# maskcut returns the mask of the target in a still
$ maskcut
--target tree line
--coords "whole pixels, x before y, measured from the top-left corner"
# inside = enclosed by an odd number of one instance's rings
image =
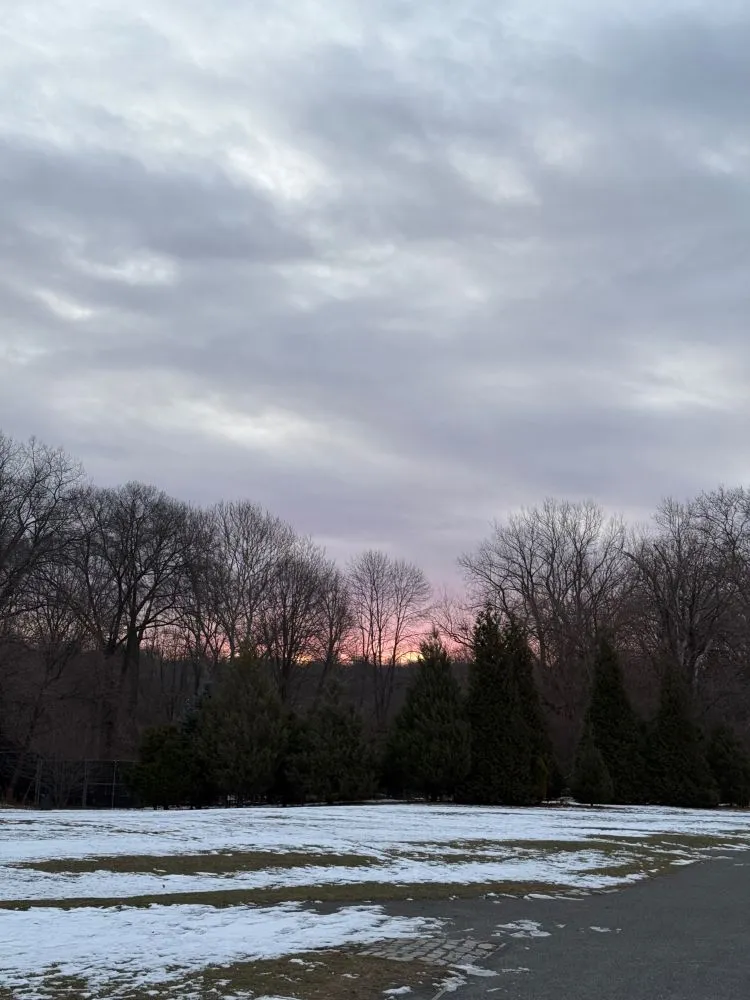
[[[618,653],[607,635],[599,639],[593,657],[593,679],[583,726],[573,764],[568,772],[561,766],[548,733],[533,673],[533,655],[525,629],[512,619],[504,623],[489,605],[479,616],[472,631],[472,656],[465,691],[457,680],[449,654],[436,630],[422,643],[405,701],[381,741],[368,734],[361,717],[342,701],[334,684],[304,715],[284,711],[261,660],[249,650],[232,662],[215,691],[179,724],[148,731],[130,781],[141,802],[151,806],[274,803],[286,804],[359,802],[377,795],[490,805],[531,806],[567,794],[584,804],[652,804],[704,808],[725,804],[743,807],[750,805],[750,759],[732,731],[723,725],[704,732],[694,720],[687,688],[671,668],[663,673],[658,710],[651,720],[639,718],[626,694]]]
[[[659,751],[670,725],[688,739],[680,752],[708,766],[716,786],[719,760],[734,761],[737,788],[750,728],[750,491],[720,488],[684,502],[666,499],[646,526],[629,526],[590,502],[547,501],[495,523],[487,539],[459,559],[467,587],[458,596],[435,595],[420,567],[380,551],[365,551],[342,567],[285,522],[247,500],[192,507],[145,483],[99,488],[68,455],[37,442],[19,442],[0,434],[0,778],[7,796],[15,797],[26,759],[37,753],[73,755],[85,712],[90,737],[85,754],[106,759],[132,757],[142,748],[144,764],[160,739],[175,748],[221,746],[221,729],[251,724],[236,705],[255,697],[266,706],[264,744],[274,760],[273,777],[230,786],[211,770],[209,787],[232,798],[268,795],[292,799],[312,795],[313,774],[334,773],[333,732],[359,776],[347,792],[319,788],[323,800],[376,792],[486,798],[477,770],[481,745],[488,771],[529,733],[546,734],[530,758],[513,781],[561,789],[583,779],[600,790],[592,798],[622,797],[622,778],[592,700],[602,681],[602,641],[611,650],[632,717],[640,800],[656,795]],[[453,762],[440,765],[455,775],[470,758],[470,770],[448,790],[413,779],[432,746],[452,746]],[[483,722],[479,706],[494,691],[504,706],[503,722]],[[525,662],[512,673],[487,666],[509,659]],[[424,640],[420,660],[404,667]],[[720,779],[717,795],[726,798],[727,778]],[[435,700],[433,716],[417,708]],[[3,772],[4,751],[14,763]]]
[[[318,664],[317,683],[322,690],[331,669],[342,661],[366,663],[370,676],[376,725],[382,726],[390,708],[397,665],[418,640],[427,611],[431,590],[422,570],[412,564],[379,551],[365,551],[343,570],[328,558],[323,548],[256,504],[244,501],[220,502],[208,508],[186,505],[148,484],[129,483],[117,488],[100,488],[87,481],[80,466],[60,451],[35,442],[21,443],[0,435],[0,740],[30,752],[58,698],[72,698],[64,683],[86,656],[91,675],[82,679],[74,698],[94,697],[98,714],[96,755],[105,758],[134,753],[142,728],[144,669],[176,665],[185,683],[180,686],[185,704],[196,698],[224,664],[232,662],[243,648],[253,647],[263,661],[282,706],[295,705],[310,674],[306,665]]]

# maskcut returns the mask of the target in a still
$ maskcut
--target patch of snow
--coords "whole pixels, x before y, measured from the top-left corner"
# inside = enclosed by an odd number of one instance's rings
[[[468,964],[469,965],[455,965],[454,967],[459,971],[471,976],[483,978],[494,978],[498,974],[497,972]]]
[[[442,981],[440,990],[434,1000],[439,1000],[439,998],[447,994],[455,992],[466,985],[467,979],[461,976],[450,976]]]
[[[460,854],[463,849],[449,846],[456,841],[508,844],[518,841],[580,841],[595,838],[644,838],[658,834],[748,837],[750,846],[750,813],[736,810],[698,811],[651,807],[606,807],[594,812],[581,808],[554,808],[526,809],[403,804],[344,807],[264,808],[151,811],[43,812],[3,809],[0,827],[0,860],[4,862],[125,855],[166,855],[234,851],[307,852],[336,854],[355,853],[383,859],[390,850],[416,847],[429,853],[450,850]]]
[[[507,934],[512,937],[518,939],[545,938],[551,936],[550,932],[542,930],[541,926],[538,922],[530,920],[520,920],[506,924],[498,925],[498,930],[501,934]]]
[[[435,920],[387,916],[381,907],[346,907],[325,915],[305,909],[297,903],[265,908],[241,906],[218,908],[202,905],[155,905],[145,908],[78,908],[66,912],[55,908],[33,908],[26,911],[0,911],[0,979],[20,999],[38,995],[33,981],[54,969],[56,975],[80,976],[93,988],[103,984],[129,989],[171,982],[208,966],[219,966],[351,944],[371,944],[381,940],[413,938],[440,926]]]
[[[608,927],[592,926],[589,929],[594,932],[601,933],[611,933],[611,928]]]
[[[395,884],[437,883],[461,885],[491,881],[528,882],[552,882],[585,888],[603,888],[609,885],[618,885],[641,876],[615,877],[598,874],[600,868],[612,863],[611,856],[592,850],[538,857],[527,857],[508,851],[506,859],[496,862],[475,861],[448,863],[442,860],[401,858],[383,862],[379,865],[337,866],[315,865],[220,874],[160,875],[148,872],[124,873],[104,870],[80,873],[48,872],[0,864],[0,900],[102,899],[125,899],[136,896],[156,896],[168,894],[315,886],[350,885],[377,882]]]
[[[411,987],[407,986],[401,987],[388,989],[383,991],[383,994],[387,996],[397,996],[406,995],[412,993]]]

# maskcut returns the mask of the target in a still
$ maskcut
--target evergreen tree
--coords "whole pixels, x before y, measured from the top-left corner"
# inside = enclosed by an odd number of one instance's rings
[[[617,653],[610,641],[605,636],[598,644],[595,657],[593,683],[586,724],[591,728],[593,742],[601,753],[612,781],[612,801],[625,804],[643,802],[647,794],[644,784],[644,764],[641,728],[625,691],[621,669]]]
[[[387,750],[388,769],[402,791],[425,796],[432,800],[454,795],[469,773],[470,763],[470,733],[459,685],[453,673],[450,657],[435,631],[431,637],[421,644],[419,661],[404,705],[393,724]]]
[[[369,749],[364,741],[361,720],[352,709],[341,704],[338,694],[335,690],[329,690],[325,698],[305,717],[289,716],[286,722],[285,743],[277,779],[275,793],[282,801],[301,803],[308,801],[332,803],[362,801],[374,793],[374,774]]]
[[[491,804],[527,805],[540,802],[544,798],[549,767],[545,759],[547,742],[531,671],[531,656],[523,633],[513,622],[502,630],[492,609],[488,607],[478,618],[473,635],[473,655],[468,702],[468,713],[471,730],[471,769],[464,796],[465,800]]]
[[[511,686],[508,671],[504,669],[501,632],[497,617],[488,606],[478,617],[473,634],[473,659],[470,672],[467,706],[470,725],[471,764],[465,797],[468,802],[493,804],[505,801],[508,789],[504,778],[507,760],[514,754],[509,738],[508,721],[511,705]]]
[[[591,724],[587,723],[578,746],[571,786],[573,797],[579,802],[592,805],[610,803],[613,797],[613,782],[603,754],[595,742],[593,730]]]
[[[550,785],[556,782],[557,769],[542,712],[538,693],[533,675],[533,658],[525,631],[516,622],[512,622],[504,629],[503,636],[506,655],[511,663],[520,705],[520,725],[531,762],[531,801],[541,801],[548,796]]]
[[[707,748],[707,759],[718,789],[721,803],[744,808],[750,806],[750,760],[739,741],[728,726],[719,726],[713,732]]]
[[[311,713],[310,724],[313,751],[312,760],[312,788],[315,798],[329,803],[362,801],[374,793],[374,773],[370,751],[364,739],[361,717],[351,708],[343,705],[336,698],[325,701]]]
[[[310,728],[306,719],[294,713],[289,713],[284,721],[282,745],[275,779],[271,795],[273,799],[286,805],[303,804],[311,797],[312,770],[311,759],[312,754]]]
[[[139,750],[139,759],[132,772],[129,783],[144,806],[165,807],[187,803],[191,792],[190,776],[189,747],[180,728],[172,725],[152,728],[144,734]]]
[[[652,801],[662,805],[702,808],[715,807],[718,803],[718,790],[704,753],[700,731],[694,720],[689,696],[684,683],[669,667],[664,675],[658,712],[649,732],[647,752],[648,782]]]
[[[198,707],[187,715],[180,727],[186,749],[185,769],[189,787],[188,802],[193,807],[209,806],[216,802],[218,791],[214,777],[212,761],[207,753],[207,748],[201,732],[201,702]]]
[[[226,667],[214,693],[203,704],[198,725],[201,752],[210,763],[210,776],[221,795],[233,798],[240,804],[264,798],[273,786],[283,745],[283,720],[280,702],[260,663],[252,652],[245,652]]]

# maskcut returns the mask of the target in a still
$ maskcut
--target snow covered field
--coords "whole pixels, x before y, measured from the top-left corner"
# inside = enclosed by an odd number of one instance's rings
[[[702,812],[649,808],[550,808],[525,810],[416,805],[374,805],[361,807],[147,812],[0,812],[0,899],[15,907],[0,910],[0,983],[19,998],[68,996],[55,990],[60,977],[77,977],[87,984],[88,996],[134,996],[134,988],[159,998],[159,983],[188,997],[185,977],[205,968],[386,939],[428,935],[436,926],[425,921],[390,916],[379,906],[365,904],[378,884],[402,899],[431,883],[442,897],[471,885],[496,891],[580,892],[616,888],[672,865],[695,862],[711,847],[750,848],[750,813],[724,811]],[[342,905],[331,913],[305,907],[299,901],[321,899]],[[222,893],[222,908],[201,895]],[[275,892],[272,906],[260,893]]]

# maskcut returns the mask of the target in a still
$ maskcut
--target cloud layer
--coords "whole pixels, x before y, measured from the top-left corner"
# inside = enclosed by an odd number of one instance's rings
[[[0,139],[0,427],[16,436],[35,434],[76,454],[99,482],[148,479],[191,501],[248,495],[317,537],[339,558],[372,544],[415,558],[439,581],[455,576],[454,557],[485,534],[488,518],[545,496],[592,497],[613,509],[642,514],[661,497],[748,478],[750,247],[750,10],[745,2],[622,4],[528,2],[415,4],[404,0],[253,2],[40,0],[15,6],[4,19]]]

